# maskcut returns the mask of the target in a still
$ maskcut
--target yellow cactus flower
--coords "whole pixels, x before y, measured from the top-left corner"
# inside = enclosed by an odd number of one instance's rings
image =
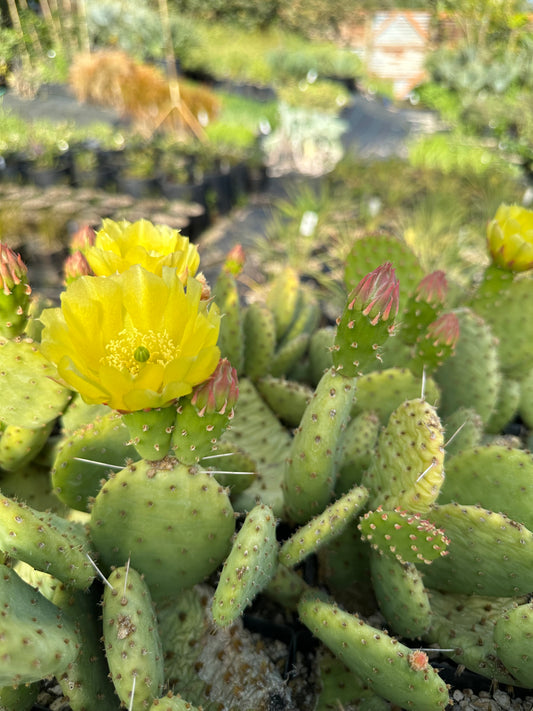
[[[108,276],[122,272],[135,264],[139,264],[149,271],[159,275],[164,265],[176,269],[184,284],[188,276],[195,276],[199,265],[200,259],[196,246],[190,243],[188,238],[176,230],[164,225],[155,225],[144,219],[132,223],[125,220],[117,222],[110,219],[103,219],[101,228],[96,234],[94,244],[87,244],[83,252],[95,276]]]
[[[89,404],[103,403],[120,412],[129,412],[166,406],[176,399],[191,392],[193,387],[209,378],[216,368],[221,356],[217,344],[221,316],[217,306],[201,300],[202,285],[191,276],[184,287],[175,269],[163,267],[161,276],[155,275],[137,264],[120,274],[108,277],[82,276],[68,286],[61,299],[61,308],[46,309],[40,318],[44,324],[41,347],[43,354],[57,366],[59,376]]]
[[[489,222],[487,229],[488,245],[494,263],[501,268],[513,272],[523,272],[533,268],[533,211],[527,209],[517,205],[511,205],[501,204],[493,220]]]

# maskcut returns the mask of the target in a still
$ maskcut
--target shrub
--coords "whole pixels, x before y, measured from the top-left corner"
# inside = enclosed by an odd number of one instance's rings
[[[78,56],[73,63],[69,76],[70,84],[79,101],[88,101],[115,108],[121,115],[131,117],[137,130],[142,133],[151,133],[165,119],[164,123],[167,128],[184,129],[188,122],[183,113],[178,111],[171,111],[172,105],[169,83],[165,76],[155,67],[138,63],[123,51],[109,50]],[[215,95],[207,89],[180,85],[180,98],[189,114],[198,117],[200,112],[204,112],[211,117],[217,112],[219,105]]]

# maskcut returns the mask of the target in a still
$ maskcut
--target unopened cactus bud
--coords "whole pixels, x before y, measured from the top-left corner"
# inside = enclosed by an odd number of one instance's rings
[[[375,359],[380,359],[379,349],[392,333],[394,328],[394,320],[398,312],[399,302],[399,283],[391,263],[386,262],[364,277],[350,294],[342,316],[337,321],[337,333],[332,351],[333,365],[342,370],[344,376],[355,377],[375,363]]]
[[[27,268],[20,255],[11,250],[7,245],[0,243],[0,336],[10,338],[21,335],[26,327],[31,289],[27,281]]]
[[[245,262],[245,254],[242,245],[237,244],[227,254],[225,262],[223,266],[223,270],[236,276],[241,272]]]
[[[198,415],[203,416],[209,414],[217,413],[221,415],[232,413],[235,404],[238,398],[238,378],[236,370],[231,365],[228,359],[224,358],[220,360],[218,365],[211,377],[203,383],[197,386],[194,390],[191,402],[198,410]]]
[[[420,281],[412,295],[409,297],[405,311],[403,315],[399,335],[402,341],[411,348],[416,342],[424,337],[427,331],[428,325],[437,319],[444,305],[447,292],[447,281],[444,272],[437,270],[427,275]]]
[[[440,270],[436,270],[423,278],[418,285],[415,292],[415,300],[418,302],[425,302],[433,306],[438,306],[444,304],[448,287],[445,273]]]
[[[459,320],[455,313],[450,312],[442,315],[435,321],[428,326],[427,338],[437,346],[448,347],[453,351],[459,338],[460,332]]]
[[[368,316],[372,325],[376,325],[380,321],[387,321],[392,316],[393,320],[397,314],[399,303],[399,283],[395,276],[395,272],[390,262],[386,262],[372,272],[365,276],[351,294],[351,299],[348,309],[358,309],[366,316]]]
[[[84,225],[73,234],[70,241],[70,249],[72,253],[79,251],[83,252],[86,248],[95,244],[96,234],[93,228],[88,225]]]
[[[81,251],[75,251],[65,260],[64,267],[64,280],[65,286],[67,286],[81,276],[89,275],[92,273],[89,265],[85,257]]]
[[[502,204],[498,209],[493,220],[488,223],[487,230],[488,247],[494,264],[507,271],[518,272],[526,271],[533,268],[533,211],[527,209],[517,205],[510,205]]]
[[[421,375],[424,369],[427,373],[435,371],[445,360],[453,354],[460,335],[460,327],[457,315],[451,312],[442,315],[427,326],[426,333],[418,338],[415,346],[416,352],[408,366],[415,375]]]

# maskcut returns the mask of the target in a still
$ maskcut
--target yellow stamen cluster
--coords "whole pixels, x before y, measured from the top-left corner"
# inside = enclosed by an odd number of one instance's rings
[[[117,337],[105,345],[105,353],[100,363],[109,365],[121,371],[128,371],[133,375],[137,375],[143,366],[147,363],[155,363],[164,365],[179,357],[180,351],[166,330],[156,332],[152,330],[142,333],[136,328],[122,329]]]

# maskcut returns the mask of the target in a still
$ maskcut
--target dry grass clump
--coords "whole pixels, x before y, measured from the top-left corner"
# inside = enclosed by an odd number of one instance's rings
[[[77,99],[82,102],[90,102],[115,109],[120,115],[131,119],[136,130],[148,136],[159,126],[172,130],[184,131],[191,124],[190,117],[197,121],[199,117],[212,119],[219,111],[219,101],[211,91],[202,87],[196,87],[180,83],[177,91],[172,91],[168,80],[158,68],[136,61],[123,51],[117,50],[104,50],[92,53],[82,54],[75,57],[69,73],[69,83]]]

